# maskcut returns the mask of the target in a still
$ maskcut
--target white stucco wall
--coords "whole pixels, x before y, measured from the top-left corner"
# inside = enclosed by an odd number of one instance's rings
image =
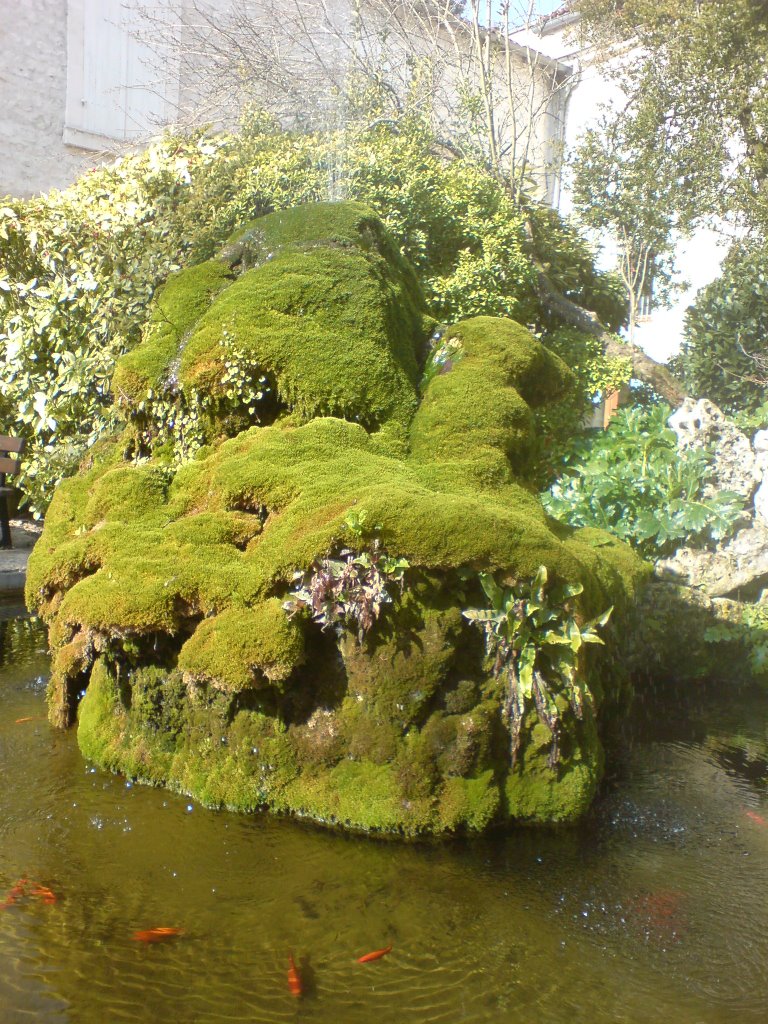
[[[63,145],[66,85],[66,40],[67,0],[0,0],[0,51],[3,55],[0,71],[0,194],[27,197],[54,187],[65,187],[84,168],[95,163],[94,154]]]
[[[0,50],[4,57],[0,71],[0,194],[26,197],[70,184],[82,170],[112,158],[131,144],[143,144],[163,124],[173,119],[178,91],[163,73],[163,62],[158,59],[153,67],[145,60],[149,49],[132,35],[132,14],[129,0],[0,0]],[[144,2],[157,16],[168,9],[173,0],[135,0],[140,7]]]

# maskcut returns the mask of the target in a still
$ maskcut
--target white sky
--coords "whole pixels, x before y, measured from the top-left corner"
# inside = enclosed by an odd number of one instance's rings
[[[535,14],[542,15],[548,14],[562,6],[564,0],[536,0],[535,7]],[[527,13],[528,4],[526,0],[509,0],[511,14],[514,15],[519,11]],[[498,16],[499,9],[501,6],[501,0],[493,0],[493,4],[495,15]],[[510,20],[515,20],[513,16]]]

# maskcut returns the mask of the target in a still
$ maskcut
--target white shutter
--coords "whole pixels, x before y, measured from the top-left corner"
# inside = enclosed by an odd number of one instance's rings
[[[132,141],[147,136],[172,119],[173,103],[178,91],[178,84],[169,82],[161,70],[161,58],[134,34],[141,21],[135,9],[139,4],[134,1],[134,11],[127,8],[125,0],[68,0],[67,98],[64,142],[89,148],[104,149],[106,140]],[[169,1],[150,0],[153,13],[163,8],[168,12]]]

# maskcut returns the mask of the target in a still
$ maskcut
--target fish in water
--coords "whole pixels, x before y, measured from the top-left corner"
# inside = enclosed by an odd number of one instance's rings
[[[764,827],[768,826],[768,821],[763,817],[755,812],[746,809],[745,813],[746,817],[758,824]]]
[[[289,954],[288,985],[292,995],[296,998],[300,998],[303,993],[302,981],[294,960],[293,955]]]
[[[15,724],[21,724],[29,722],[34,720],[34,716],[25,716],[27,717],[22,717],[15,720]]]
[[[358,963],[365,963],[378,960],[390,953],[394,947],[390,946],[368,953],[358,958]]]
[[[6,897],[0,907],[6,907],[11,906],[17,903],[20,897],[26,894],[29,883],[27,879],[23,877],[16,882],[8,892]]]
[[[659,890],[638,895],[630,901],[627,908],[629,920],[641,930],[647,940],[652,939],[664,942],[680,942],[686,929],[683,893],[672,890]]]
[[[35,884],[32,890],[32,895],[39,897],[43,900],[44,903],[51,905],[57,903],[57,898],[50,888],[39,884]]]
[[[156,927],[151,929],[135,931],[132,940],[148,944],[166,941],[183,935],[184,933],[182,929],[174,927]]]

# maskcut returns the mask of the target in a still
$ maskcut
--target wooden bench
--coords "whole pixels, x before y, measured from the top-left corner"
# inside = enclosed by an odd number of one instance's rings
[[[25,441],[5,435],[0,435],[0,548],[12,548],[12,543],[9,519],[9,498],[15,493],[15,487],[6,484],[6,478],[17,476],[20,470],[21,464],[20,458],[25,446]],[[16,459],[9,458],[10,454],[16,454]]]

